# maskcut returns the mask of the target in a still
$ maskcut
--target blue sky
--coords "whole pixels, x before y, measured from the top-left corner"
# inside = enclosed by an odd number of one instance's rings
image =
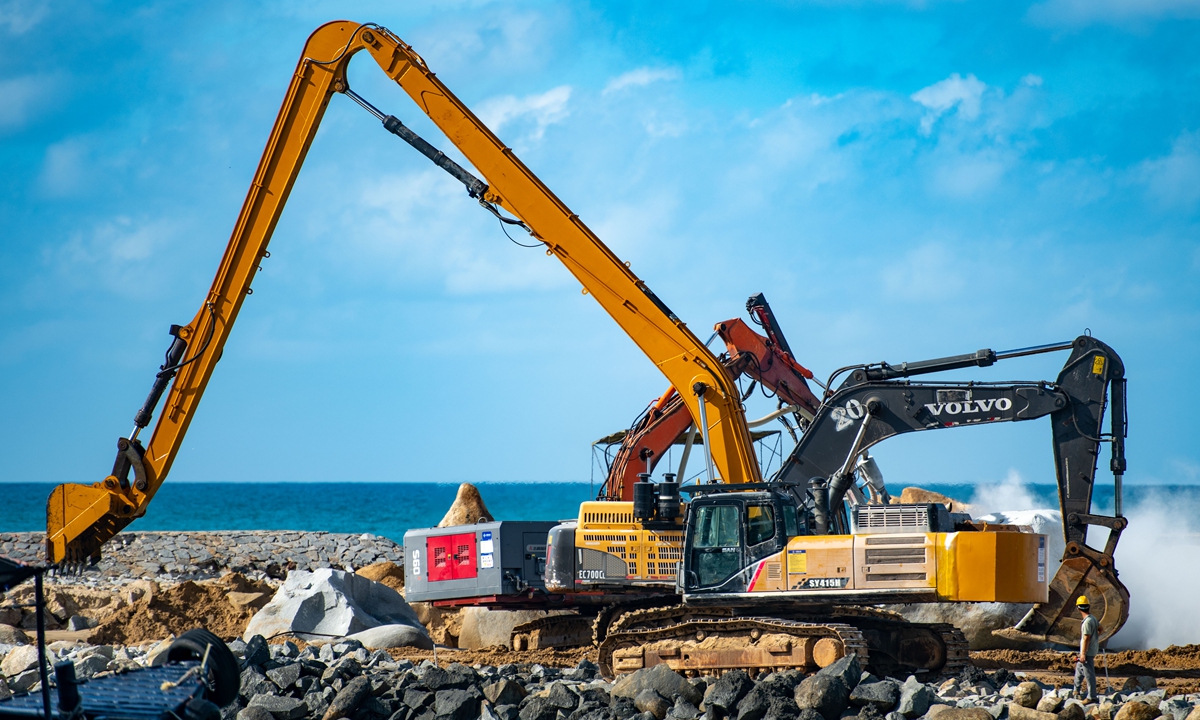
[[[305,38],[319,23],[341,18],[382,23],[402,37],[698,333],[741,312],[747,295],[765,292],[802,362],[822,374],[852,362],[909,360],[1067,340],[1088,329],[1122,353],[1130,379],[1130,481],[1200,483],[1197,359],[1200,353],[1200,3],[1195,0],[1042,0],[1038,2],[787,2],[752,4],[342,3],[69,3],[0,1],[0,188],[0,426],[10,446],[4,480],[95,482],[106,474],[166,348],[168,325],[191,320],[211,280]],[[586,480],[590,441],[626,425],[664,386],[664,379],[554,259],[512,245],[455,184],[345,98],[335,97],[218,368],[171,475],[173,481]],[[1047,420],[906,437],[876,452],[891,485],[1053,479]],[[354,88],[447,151],[450,144],[364,55],[350,69]],[[982,380],[1053,379],[1064,358],[1056,354],[960,375]],[[758,398],[751,416],[772,407]]]

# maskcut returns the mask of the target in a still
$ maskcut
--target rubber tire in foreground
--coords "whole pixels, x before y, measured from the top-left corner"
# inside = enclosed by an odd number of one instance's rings
[[[220,708],[212,702],[201,698],[196,698],[187,702],[185,706],[184,715],[185,720],[220,720],[221,716]]]
[[[238,662],[224,641],[206,629],[196,628],[181,634],[170,646],[167,652],[167,661],[203,660],[206,649],[210,647],[208,661],[209,677],[206,683],[209,689],[207,699],[220,707],[224,707],[236,699],[240,690],[240,670]]]

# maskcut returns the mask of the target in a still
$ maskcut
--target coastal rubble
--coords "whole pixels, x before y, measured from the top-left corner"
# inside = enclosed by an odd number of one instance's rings
[[[84,568],[82,573],[72,579],[74,585],[119,586],[142,578],[163,582],[216,579],[233,571],[255,578],[283,579],[288,570],[300,570],[362,568],[384,561],[403,563],[403,546],[387,538],[367,533],[355,534],[297,531],[219,531],[215,532],[121,532],[104,545],[102,558],[98,564]],[[42,563],[44,533],[38,532],[0,533],[0,556],[32,565]]]
[[[1186,720],[1200,716],[1200,694],[1170,695],[1147,677],[1129,678],[1124,690],[1106,695],[1099,704],[1085,705],[1071,698],[1069,689],[1025,679],[1003,669],[990,673],[971,666],[958,677],[927,683],[913,678],[878,678],[861,669],[853,655],[811,676],[794,670],[752,676],[738,669],[717,677],[688,678],[661,665],[623,676],[614,683],[601,678],[597,666],[585,657],[573,667],[554,667],[533,663],[479,664],[407,659],[399,651],[371,650],[354,640],[307,646],[289,641],[271,645],[258,635],[246,642],[236,639],[228,645],[242,665],[240,696],[221,711],[223,720],[534,720],[920,720]],[[109,673],[130,672],[151,664],[156,646],[99,646],[60,641],[49,645],[51,660],[74,659],[79,677],[92,678]],[[15,691],[37,691],[36,672],[28,661],[29,646],[0,647],[0,665],[13,671],[6,684]]]

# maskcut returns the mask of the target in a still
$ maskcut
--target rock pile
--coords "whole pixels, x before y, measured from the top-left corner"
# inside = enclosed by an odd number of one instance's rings
[[[229,531],[225,532],[121,532],[104,546],[103,559],[95,566],[87,568],[80,581],[120,583],[143,578],[165,581],[215,579],[232,571],[254,576],[262,574],[281,579],[289,569],[304,570],[327,568],[364,567],[381,561],[402,562],[403,546],[378,535],[280,531]],[[0,533],[0,555],[25,563],[38,564],[42,559],[44,533]]]
[[[764,674],[755,678],[738,669],[716,677],[686,678],[661,664],[606,683],[588,659],[567,670],[532,664],[468,667],[454,662],[441,667],[427,659],[417,665],[351,639],[302,649],[292,642],[270,645],[259,635],[228,644],[242,666],[239,698],[221,711],[226,720],[701,720],[1200,720],[1200,695],[1167,696],[1151,678],[1133,678],[1101,704],[1085,706],[1067,698],[1068,692],[1018,678],[1003,669],[989,675],[974,667],[940,684],[876,677],[862,670],[852,655],[809,677],[795,670]],[[53,660],[72,658],[81,677],[89,678],[161,663],[169,642],[134,649],[60,642],[49,645]],[[36,654],[31,646],[0,646],[0,670],[9,678],[0,684],[0,698],[37,689]]]
[[[912,676],[904,680],[879,678],[862,671],[853,655],[809,677],[795,670],[765,674],[756,679],[737,669],[717,678],[686,678],[661,664],[606,683],[588,659],[567,670],[532,665],[466,666],[454,663],[442,668],[427,660],[417,665],[405,660],[396,661],[383,651],[370,652],[354,640],[298,650],[295,645],[267,646],[257,637],[246,643],[234,642],[231,647],[244,663],[241,698],[222,712],[228,720],[341,720],[627,720],[1005,720],[1162,720],[1200,720],[1197,696],[1166,697],[1150,677],[1101,704],[1086,706],[1066,698],[1066,692],[1016,678],[1004,670],[989,675],[975,668],[938,685],[922,683]]]

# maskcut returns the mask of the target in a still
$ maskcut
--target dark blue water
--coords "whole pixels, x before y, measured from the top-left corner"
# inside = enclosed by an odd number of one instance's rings
[[[167,483],[163,485],[143,518],[134,522],[129,530],[300,530],[378,534],[399,541],[408,528],[433,526],[440,521],[456,495],[457,485],[426,483]],[[482,483],[477,485],[492,515],[501,520],[558,520],[577,516],[579,503],[592,497],[587,483]],[[929,485],[927,488],[967,502],[982,502],[981,510],[1058,508],[1054,485]],[[0,483],[0,532],[44,530],[45,502],[52,485],[32,483]],[[1125,490],[1125,505],[1131,508],[1154,497],[1200,500],[1200,486],[1128,486]],[[1097,487],[1094,499],[1098,511],[1111,509],[1112,487]]]

